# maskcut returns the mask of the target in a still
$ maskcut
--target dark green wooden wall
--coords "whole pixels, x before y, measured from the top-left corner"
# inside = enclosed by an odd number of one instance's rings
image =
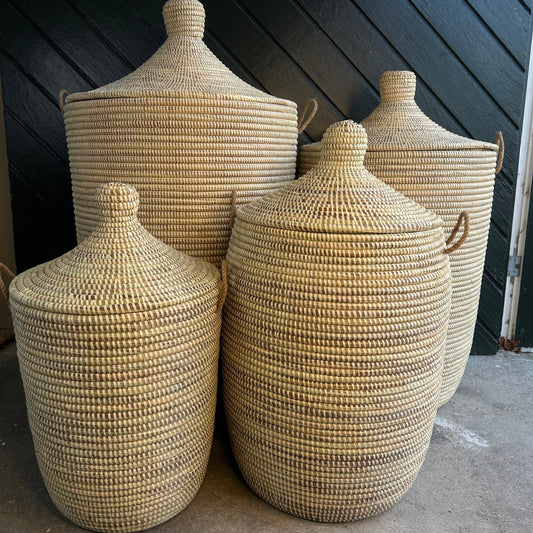
[[[319,100],[319,112],[301,141],[317,140],[330,123],[348,117],[361,121],[378,103],[378,81],[382,70],[409,69],[418,73],[417,101],[425,112],[444,127],[463,135],[493,142],[496,130],[502,130],[506,143],[506,159],[496,183],[494,210],[474,348],[474,353],[492,353],[497,349],[505,279],[527,62],[531,8],[530,0],[206,0],[207,24],[206,43],[238,75],[266,91],[296,101],[300,107],[312,95]],[[71,92],[97,87],[124,75],[145,61],[165,39],[161,11],[163,0],[0,0],[0,50],[18,271],[54,257],[75,245],[72,207],[63,122],[56,103],[58,91],[64,87]]]
[[[533,347],[533,205],[530,205],[526,237],[526,242],[524,256],[522,266],[522,274],[518,312],[516,327],[515,338],[520,342],[519,347]]]

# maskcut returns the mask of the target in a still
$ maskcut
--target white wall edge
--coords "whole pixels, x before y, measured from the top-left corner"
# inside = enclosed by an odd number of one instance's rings
[[[517,255],[523,258],[524,254],[533,169],[533,45],[530,50],[523,121],[521,134],[517,176],[509,256]],[[509,340],[514,340],[516,327],[523,263],[523,259],[519,276],[512,278],[507,274],[502,321],[501,336]]]

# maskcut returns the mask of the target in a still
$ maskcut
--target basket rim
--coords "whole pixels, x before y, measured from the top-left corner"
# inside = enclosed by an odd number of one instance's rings
[[[403,144],[376,145],[369,142],[367,152],[448,152],[452,151],[457,152],[492,151],[497,154],[499,150],[499,145],[485,141],[476,141],[472,139],[473,142],[477,142],[477,145],[469,145],[457,143],[458,144],[450,143],[436,144],[435,146],[427,145],[407,145]],[[302,145],[301,150],[304,151],[321,152],[322,148],[322,141],[315,141],[315,142]]]
[[[41,264],[24,272],[13,280],[10,286],[10,299],[12,307],[20,306],[38,313],[49,313],[57,316],[70,317],[98,317],[115,315],[122,316],[136,316],[139,321],[144,314],[155,312],[162,316],[179,314],[184,311],[188,304],[193,303],[197,311],[197,319],[201,317],[203,313],[198,311],[198,305],[203,301],[207,306],[211,299],[214,303],[218,297],[215,287],[206,285],[202,290],[195,294],[189,294],[187,298],[155,301],[143,300],[136,301],[133,309],[131,303],[113,304],[101,304],[84,307],[73,305],[69,308],[68,304],[54,301],[46,301],[41,298],[36,298],[32,292],[26,293],[21,290],[18,285],[23,282],[25,275],[30,275],[35,271],[39,271]],[[91,321],[90,325],[98,323]],[[209,263],[210,267],[217,268]],[[216,271],[212,271],[213,277]]]
[[[297,110],[297,104],[293,101],[269,95],[265,93],[265,96],[259,97],[243,95],[217,94],[212,94],[190,91],[179,92],[168,90],[162,91],[147,90],[134,93],[126,91],[111,91],[107,92],[101,91],[83,91],[70,94],[66,97],[66,107],[69,103],[78,102],[119,99],[130,100],[139,100],[152,98],[184,99],[191,100],[191,99],[219,101],[232,101],[275,104]],[[193,106],[191,103],[186,106],[177,106],[189,108]]]

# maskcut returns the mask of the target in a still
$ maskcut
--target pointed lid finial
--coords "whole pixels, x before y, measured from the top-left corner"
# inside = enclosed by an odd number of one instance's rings
[[[416,76],[413,72],[407,71],[385,71],[380,78],[380,96],[382,101],[389,101],[393,100],[400,101],[413,101],[415,96],[416,86]]]
[[[219,274],[215,266],[176,251],[150,234],[137,219],[139,195],[134,187],[121,183],[107,183],[97,190],[97,199],[100,210],[100,219],[94,231],[74,249],[51,261],[28,270],[15,279],[11,285],[11,297],[22,304],[50,312],[75,315],[92,315],[99,317],[111,314],[136,313],[182,306],[194,306],[193,302],[197,300],[215,306],[220,292]]]
[[[473,150],[490,150],[498,152],[498,145],[467,138],[446,130],[432,120],[420,109],[415,100],[416,80],[415,73],[407,71],[387,71],[380,76],[380,91],[381,101],[374,111],[361,122],[368,134],[368,152],[382,151]]]
[[[172,106],[173,111],[185,114],[189,112],[195,116],[205,114],[204,103],[209,101],[217,107],[232,107],[228,100],[237,99],[241,104],[244,100],[253,102],[248,106],[258,106],[263,114],[268,108],[269,114],[272,105],[285,107],[283,113],[289,113],[292,121],[296,119],[296,103],[272,96],[252,86],[239,78],[214,55],[203,40],[206,14],[202,3],[197,0],[168,0],[163,7],[163,15],[168,35],[167,39],[155,53],[134,71],[122,78],[94,90],[69,94],[63,106],[65,117],[69,116],[70,104],[79,101],[125,98],[139,98],[139,102],[132,100],[131,105],[148,112],[155,102],[148,103],[140,98],[172,98],[167,104]],[[202,105],[198,103],[197,98],[201,99]]]
[[[423,231],[443,224],[436,216],[378,179],[365,168],[363,162],[366,150],[367,136],[364,127],[350,120],[346,120],[331,125],[324,134],[322,155],[318,164],[304,176],[284,187],[242,207],[237,212],[237,219],[266,227],[317,233],[353,234],[362,233],[399,233]]]
[[[203,5],[197,0],[169,0],[164,4],[163,11],[163,17],[168,37],[177,36],[186,36],[190,37],[203,38],[205,21],[205,11]]]
[[[105,220],[114,220],[119,219],[130,220],[136,216],[139,205],[139,194],[135,188],[123,183],[111,182],[102,186],[99,190],[97,199],[99,208],[102,215]]]
[[[345,163],[350,164],[356,167],[362,167],[367,147],[367,135],[365,129],[359,124],[350,120],[345,120],[334,124],[329,127],[324,134],[322,142],[323,147],[322,160],[329,162]]]

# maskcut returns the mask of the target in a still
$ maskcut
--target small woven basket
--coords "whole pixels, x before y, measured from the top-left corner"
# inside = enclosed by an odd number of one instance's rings
[[[57,259],[24,272],[11,282],[10,298],[29,419],[40,470],[53,502],[66,517],[84,528],[108,532],[142,531],[169,519],[184,508],[196,494],[206,470],[212,439],[216,399],[221,303],[225,293],[215,266],[181,254],[151,236],[137,221],[138,196],[134,188],[121,184],[111,183],[103,187],[99,195],[101,219],[94,232],[76,248]]]
[[[367,141],[364,129],[350,120],[332,125],[324,136],[324,152],[318,165],[303,178],[238,210],[228,252],[228,295],[225,306],[222,338],[223,394],[233,452],[245,480],[258,495],[277,508],[310,520],[333,522],[349,521],[374,515],[393,505],[411,486],[424,459],[432,431],[442,377],[444,345],[448,322],[451,287],[441,219],[373,177],[362,165]]]
[[[151,233],[176,249],[219,265],[226,253],[230,232],[228,225],[232,191],[236,190],[239,204],[244,204],[294,180],[296,162],[297,126],[296,104],[259,91],[238,78],[213,55],[202,40],[205,14],[202,4],[196,0],[169,0],[163,9],[168,38],[159,50],[139,68],[124,78],[96,90],[68,95],[63,107],[63,93],[59,99],[64,112],[70,163],[78,243],[88,236],[99,218],[94,194],[98,185],[119,179],[135,186],[141,195],[139,219]]]
[[[497,145],[465,138],[447,131],[425,116],[414,101],[416,78],[412,72],[392,71],[383,73],[380,80],[381,103],[362,123],[368,134],[369,146],[364,165],[376,176],[407,196],[442,217],[445,231],[451,231],[460,213],[466,210],[469,215],[470,229],[468,238],[459,251],[450,256],[453,293],[440,406],[452,397],[460,382],[471,350],[477,314],[491,215],[495,174],[500,170],[503,153],[503,142],[501,134],[497,135]],[[299,172],[302,176],[319,161],[322,143],[314,143],[302,147],[299,162]],[[498,149],[501,157],[497,163]]]

